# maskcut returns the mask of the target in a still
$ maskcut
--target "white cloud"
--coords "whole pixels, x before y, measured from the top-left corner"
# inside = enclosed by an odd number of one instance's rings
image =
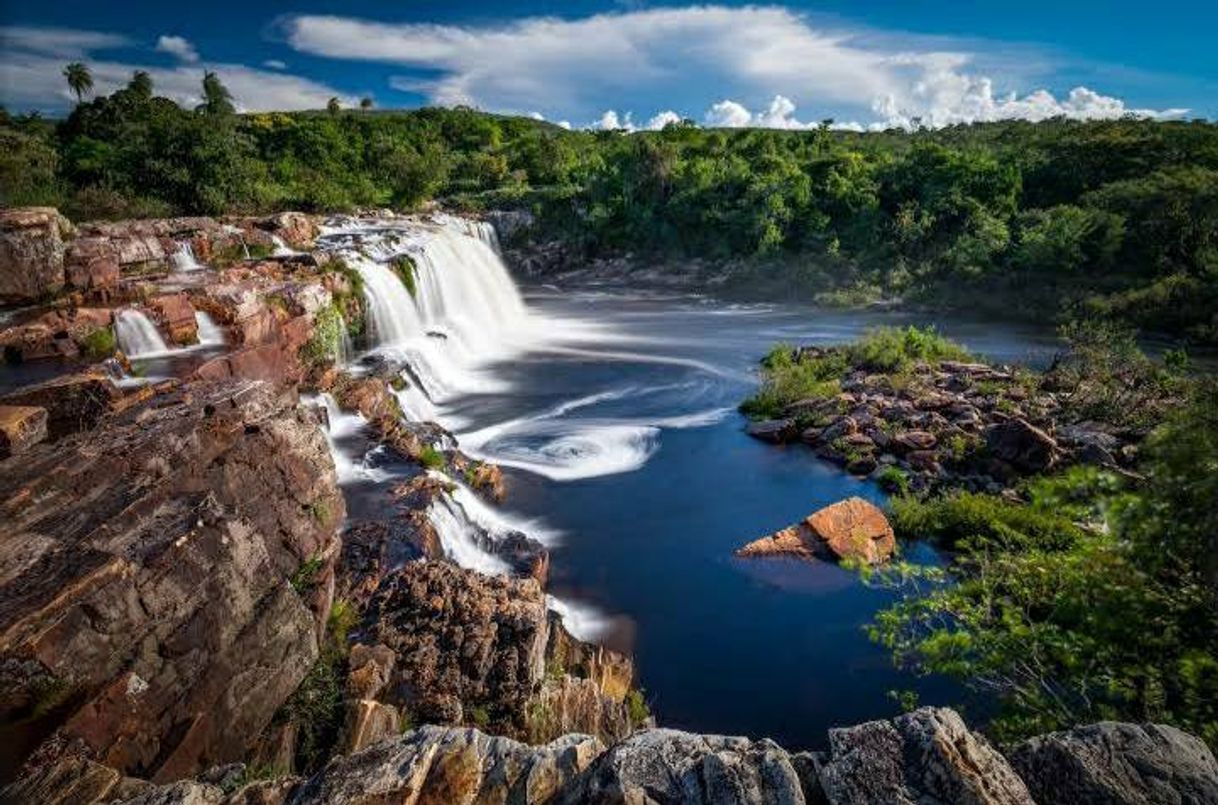
[[[325,57],[380,62],[418,71],[390,80],[394,88],[417,93],[440,105],[464,104],[500,111],[538,110],[549,117],[574,116],[587,120],[629,97],[638,109],[700,109],[725,96],[749,103],[778,96],[783,102],[750,116],[748,124],[788,128],[807,126],[794,117],[794,106],[817,110],[809,117],[871,118],[871,124],[888,125],[896,121],[951,122],[1037,115],[1059,107],[1077,116],[1118,114],[1125,105],[1117,98],[1072,96],[1059,103],[1041,89],[1015,98],[1009,88],[1028,84],[1027,76],[1043,69],[1018,48],[993,43],[976,48],[959,41],[823,27],[784,7],[691,6],[679,8],[636,9],[575,19],[534,17],[487,25],[392,24],[338,16],[300,15],[282,21],[287,41],[295,50]],[[715,103],[706,119],[712,125],[741,125],[741,101]],[[1005,95],[996,94],[989,70],[998,68]],[[630,128],[619,116],[617,128]]]
[[[671,110],[667,110],[657,114],[650,119],[644,128],[651,130],[660,130],[669,124],[680,123],[683,118],[675,112]]]
[[[168,53],[184,63],[195,63],[199,61],[199,55],[194,45],[183,37],[172,35],[161,35],[158,40],[155,49],[159,52]]]
[[[270,69],[279,70],[287,70],[287,64],[280,60],[274,59],[270,59],[263,62],[263,66]]]
[[[201,103],[202,68],[193,66],[162,67],[93,58],[93,52],[131,44],[125,38],[103,33],[62,29],[8,29],[0,30],[0,102],[15,110],[60,111],[70,106],[72,98],[62,74],[65,57],[86,60],[93,77],[95,94],[107,94],[127,84],[135,70],[148,71],[157,92],[189,108]],[[243,111],[322,109],[330,97],[338,96],[345,105],[358,101],[326,85],[302,77],[235,64],[209,65],[231,92],[239,109]]]

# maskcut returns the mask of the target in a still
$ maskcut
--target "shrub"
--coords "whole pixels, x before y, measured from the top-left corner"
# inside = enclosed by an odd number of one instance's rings
[[[762,418],[778,416],[786,406],[801,400],[814,399],[827,399],[840,393],[840,378],[847,369],[845,358],[839,351],[829,351],[819,354],[803,353],[797,358],[794,350],[785,344],[772,349],[762,361],[762,384],[756,394],[743,402],[740,407],[741,412],[752,417]]]
[[[852,364],[874,371],[890,372],[902,370],[919,361],[967,360],[972,357],[964,347],[938,334],[933,327],[920,328],[912,325],[906,328],[882,327],[869,330],[861,339],[847,347],[847,353]]]
[[[909,494],[909,478],[907,473],[899,467],[889,465],[881,470],[876,479],[881,488],[890,493],[904,496]]]
[[[631,689],[627,694],[624,700],[631,726],[637,728],[645,724],[651,717],[651,713],[646,701],[645,694],[642,689]]]
[[[90,332],[83,340],[81,346],[84,353],[90,360],[102,360],[111,356],[115,353],[117,346],[115,332],[109,327],[103,327]]]
[[[430,445],[424,445],[417,456],[417,460],[426,468],[435,470],[443,468],[447,462],[445,456],[441,451]]]
[[[308,364],[319,365],[333,361],[340,355],[344,325],[342,314],[333,304],[318,311],[314,319],[314,329],[312,337],[301,349],[301,356]]]
[[[913,539],[927,539],[949,549],[987,545],[1008,549],[1038,548],[1048,550],[1062,550],[1075,543],[1081,535],[1080,529],[1072,521],[1047,507],[1013,502],[1001,497],[977,493],[961,492],[945,497],[921,500],[906,496],[895,498],[891,505],[891,517],[894,529],[899,535]]]
[[[313,589],[317,582],[317,577],[323,566],[323,562],[320,556],[313,556],[300,565],[290,578],[289,582],[295,591],[302,594]]]

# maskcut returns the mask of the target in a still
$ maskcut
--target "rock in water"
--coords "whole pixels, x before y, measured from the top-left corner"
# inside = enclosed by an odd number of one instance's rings
[[[804,558],[856,558],[871,564],[878,564],[889,558],[895,549],[894,533],[883,512],[873,504],[858,497],[853,497],[820,509],[800,523],[750,543],[737,550],[736,555],[742,557],[789,555]]]
[[[751,436],[760,440],[776,444],[792,441],[798,434],[798,429],[793,419],[778,419],[776,420],[768,420],[750,423],[747,427],[747,433]]]
[[[84,745],[83,758],[132,774],[168,781],[217,763],[239,760],[314,663],[327,614],[344,505],[324,436],[312,414],[297,405],[296,393],[257,382],[216,385],[200,384],[106,419],[98,429],[29,448],[19,460],[0,463],[0,652],[0,726],[34,715],[30,735],[56,734],[47,745]],[[39,751],[28,775],[38,774],[37,763],[55,763],[55,751]]]
[[[1006,760],[981,736],[970,732],[959,715],[950,709],[925,707],[890,721],[877,721],[830,731],[831,756],[820,770],[820,780],[828,801],[837,805],[920,805],[924,803],[952,803],[958,805],[1035,805],[1025,785]]]
[[[602,755],[576,784],[563,791],[557,802],[567,805],[588,803],[625,805],[657,803],[759,805],[802,805],[810,799],[805,793],[791,755],[770,740],[753,741],[742,737],[707,736],[666,729],[652,729],[637,732]]]
[[[1009,755],[1012,766],[1019,772],[1039,805],[1064,805],[1075,803],[1110,803],[1114,805],[1149,805],[1153,803],[1218,803],[1218,762],[1203,741],[1170,726],[1150,724],[1141,725],[1113,722],[1100,723],[1033,738],[1017,746]]]

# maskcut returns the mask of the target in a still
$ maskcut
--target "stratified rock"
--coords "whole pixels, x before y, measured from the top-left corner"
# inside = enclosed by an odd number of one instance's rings
[[[544,675],[548,624],[545,597],[534,580],[516,581],[501,577],[489,577],[442,562],[412,562],[385,579],[370,606],[370,638],[389,647],[397,654],[391,687],[407,692],[401,704],[424,720],[436,720],[447,712],[450,698],[460,702],[466,712],[480,708],[495,725],[523,730],[525,712],[535,685]]]
[[[61,290],[64,284],[64,239],[72,233],[71,224],[52,207],[0,209],[0,305],[36,301]]]
[[[1042,430],[1023,419],[1014,419],[995,424],[986,429],[984,436],[987,450],[991,456],[1006,462],[1022,472],[1035,473],[1046,471],[1054,466],[1059,456],[1060,450],[1054,439]]]
[[[125,772],[170,781],[216,763],[239,759],[313,664],[330,602],[333,563],[338,553],[337,527],[345,512],[327,445],[313,415],[297,405],[295,394],[263,384],[197,385],[159,398],[155,407],[141,407],[110,417],[97,429],[31,448],[17,461],[0,464],[0,665],[3,672],[0,719],[32,718],[31,730],[86,745],[87,758]],[[39,753],[39,763],[55,759]]]
[[[108,237],[78,237],[68,244],[65,259],[65,276],[69,284],[76,290],[89,290],[111,286],[118,282],[120,276],[119,251]]]
[[[751,741],[747,738],[697,735],[668,729],[651,729],[638,732],[604,753],[576,783],[563,791],[557,801],[566,805],[598,804],[677,803],[684,805],[735,803],[742,805],[804,805],[806,798],[798,774],[787,752],[770,740]]]
[[[0,405],[0,460],[22,453],[35,444],[45,439],[47,435],[47,413],[45,408],[26,406],[8,406]]]
[[[0,404],[44,408],[47,413],[46,427],[48,436],[51,440],[94,427],[103,416],[121,405],[123,394],[108,376],[93,371],[56,378],[36,385],[25,387],[0,398]]]
[[[543,746],[531,746],[500,737],[490,737],[476,730],[426,726],[351,756],[336,759],[297,792],[296,802],[336,805],[401,802],[434,805],[465,803],[520,803],[524,805],[547,803],[603,751],[603,744],[588,735],[569,735]]]
[[[796,423],[790,419],[778,419],[776,420],[767,420],[750,423],[747,427],[747,433],[751,436],[760,440],[776,444],[783,443],[793,440],[798,434]]]
[[[970,732],[958,714],[949,709],[925,707],[889,721],[876,721],[829,732],[831,755],[820,771],[820,781],[828,801],[837,805],[920,805],[924,803],[952,803],[958,805],[1034,805],[1033,797],[1005,759],[981,736]]]
[[[304,249],[312,248],[320,230],[316,218],[299,212],[284,212],[270,217],[259,223],[260,228],[264,229],[279,237],[293,248]]]
[[[895,550],[895,534],[883,513],[877,506],[859,498],[853,497],[820,509],[800,523],[750,543],[737,550],[736,555],[742,557],[788,555],[804,558],[855,558],[873,564],[885,561]]]
[[[171,342],[180,345],[194,344],[198,341],[197,322],[194,309],[186,295],[179,293],[155,297],[148,302],[149,306],[155,312],[157,320],[163,325],[169,336]]]
[[[1157,805],[1161,803],[1218,803],[1218,763],[1204,741],[1167,725],[1102,722],[1096,724],[1033,738],[1021,744],[1008,754],[1011,764],[1023,778],[1039,805],[1064,805],[1076,803],[1103,803],[1107,805]]]

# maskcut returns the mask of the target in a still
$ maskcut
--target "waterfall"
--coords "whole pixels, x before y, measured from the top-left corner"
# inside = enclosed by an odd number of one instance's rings
[[[179,244],[178,251],[171,256],[171,263],[173,272],[177,273],[198,271],[204,268],[197,260],[194,254],[192,244],[188,241],[184,241]]]
[[[277,235],[270,235],[274,248],[272,255],[278,257],[292,256],[302,253],[288,246],[284,240]]]
[[[227,343],[224,329],[215,323],[209,314],[203,311],[196,311],[195,315],[198,332],[198,346],[202,347],[223,346]]]
[[[125,309],[115,315],[115,327],[118,344],[123,353],[129,358],[144,358],[167,354],[173,351],[165,342],[154,324],[141,310]]]
[[[479,544],[477,525],[470,520],[464,508],[447,494],[442,494],[433,501],[428,510],[429,519],[436,531],[446,556],[462,567],[490,575],[508,574],[509,569],[505,562],[484,550]]]

